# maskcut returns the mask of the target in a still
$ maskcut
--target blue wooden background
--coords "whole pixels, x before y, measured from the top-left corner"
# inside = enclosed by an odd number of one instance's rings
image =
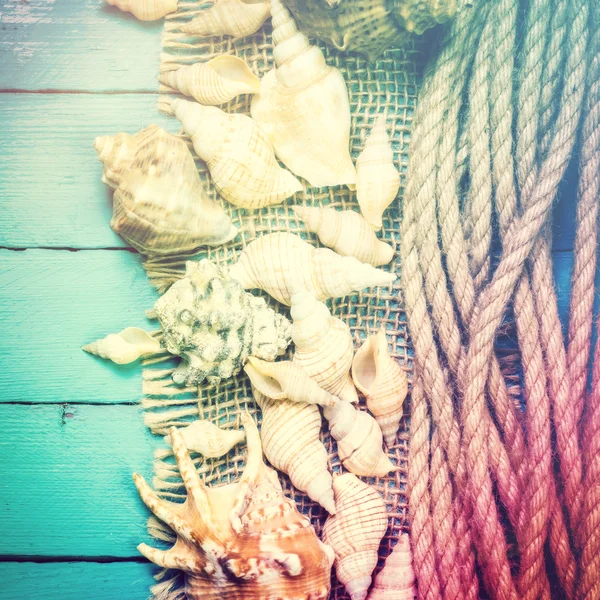
[[[80,351],[81,345],[130,325],[149,326],[143,315],[156,299],[136,256],[108,227],[111,211],[109,191],[100,181],[101,167],[93,147],[94,136],[122,131],[133,133],[153,122],[177,132],[176,122],[157,113],[157,81],[162,23],[144,24],[98,0],[0,0],[0,382],[0,462],[3,471],[0,480],[0,598],[8,600],[27,598],[117,600],[146,598],[153,570],[136,552],[137,543],[148,540],[145,525],[147,512],[138,498],[130,476],[135,469],[150,478],[153,449],[160,444],[145,429],[137,403],[142,391],[139,365],[115,367]],[[571,166],[555,213],[554,252],[557,291],[563,323],[567,311],[572,252],[576,165]]]

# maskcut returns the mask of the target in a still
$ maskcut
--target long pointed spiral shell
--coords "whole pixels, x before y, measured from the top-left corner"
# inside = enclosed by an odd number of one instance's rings
[[[87,352],[108,359],[117,364],[127,364],[132,362],[143,356],[157,353],[161,351],[161,347],[159,342],[142,329],[135,327],[130,327],[125,329],[118,334],[111,334],[104,338],[83,346],[82,349]]]
[[[121,10],[132,13],[136,18],[145,21],[153,21],[161,18],[168,14],[177,10],[178,0],[105,0],[109,4],[115,6]]]
[[[294,234],[283,232],[266,234],[251,242],[243,251],[237,263],[230,268],[230,275],[239,281],[245,289],[260,288],[283,304],[290,305],[292,290],[301,286],[313,293],[320,301],[328,298],[344,296],[367,287],[389,284],[395,280],[395,275],[379,270],[352,257],[341,257],[330,249],[314,247]]]
[[[405,373],[396,360],[389,355],[385,331],[382,327],[377,334],[368,338],[355,354],[352,369],[352,376],[355,386],[366,396],[368,409],[374,416],[381,428],[386,444],[391,447],[395,439],[402,413],[402,406],[408,390],[408,381]]]
[[[367,600],[414,600],[417,596],[414,571],[412,565],[410,542],[408,534],[402,533],[393,550],[386,559],[383,569],[375,576],[372,588]]]
[[[232,449],[236,445],[244,440],[245,436],[244,432],[240,430],[228,429],[222,429],[208,420],[197,420],[188,426],[179,430],[187,449],[211,458],[221,457]],[[164,437],[166,442],[172,443],[170,434]]]
[[[400,176],[393,163],[393,153],[388,134],[387,134],[384,115],[379,115],[368,136],[363,150],[357,159],[356,164],[357,173],[356,186],[357,198],[362,214],[375,230],[381,229],[383,213],[396,197],[400,186]]]
[[[295,206],[294,211],[306,224],[309,231],[317,234],[321,242],[343,256],[351,256],[364,263],[368,263],[374,266],[380,266],[390,262],[394,254],[394,248],[377,238],[368,222],[359,214],[353,211],[338,211],[332,208],[327,208]]]
[[[336,514],[326,520],[323,530],[323,540],[333,547],[336,556],[334,564],[337,577],[344,585],[352,600],[365,600],[371,581],[371,575],[377,564],[379,546],[387,528],[387,516],[385,503],[378,492],[349,472],[334,478],[333,486],[336,503]]]

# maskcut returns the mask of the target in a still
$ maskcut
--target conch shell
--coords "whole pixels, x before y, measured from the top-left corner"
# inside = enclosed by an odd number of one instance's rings
[[[343,256],[351,256],[362,262],[377,266],[389,263],[393,258],[394,250],[390,245],[378,239],[370,225],[361,215],[351,210],[343,211],[338,211],[332,208],[324,208],[300,206],[295,206],[294,211],[306,224],[309,231],[317,234],[321,242]]]
[[[221,245],[235,237],[238,231],[221,207],[209,199],[204,190],[191,154],[183,141],[153,124],[133,136],[122,133],[114,137],[106,136],[95,138],[95,145],[99,158],[104,164],[104,181],[116,190],[113,197],[113,216],[110,224],[113,230],[140,252],[147,255],[170,255],[190,252],[203,245]]]
[[[393,152],[385,125],[385,117],[381,114],[377,119],[366,140],[364,148],[356,162],[357,175],[356,186],[357,198],[362,214],[375,230],[381,229],[383,213],[396,197],[400,186],[400,176],[393,163]]]
[[[345,468],[357,475],[368,477],[374,476],[383,477],[394,469],[394,465],[383,451],[382,445],[383,439],[381,429],[373,417],[366,412],[356,409],[350,402],[341,401],[333,407],[327,407],[323,409],[324,416],[329,422],[331,435],[338,443],[338,454]]]
[[[121,10],[132,13],[138,19],[144,21],[153,21],[161,18],[168,14],[176,11],[178,6],[178,0],[105,0],[109,4],[115,6]]]
[[[229,55],[222,55],[214,58],[204,63],[196,63],[192,65],[184,65],[177,69],[163,73],[159,77],[160,82],[187,96],[191,96],[203,105],[219,105],[229,101],[238,95],[258,93],[260,85],[260,80],[252,72],[246,62],[237,56]]]
[[[387,528],[387,516],[385,503],[378,492],[351,474],[347,473],[334,478],[333,486],[336,503],[336,514],[326,520],[323,530],[323,540],[334,548],[335,556],[335,568],[337,577],[353,600],[365,600],[371,581],[371,575],[377,564],[378,558],[378,548]]]
[[[299,513],[294,502],[284,496],[276,473],[263,463],[259,431],[250,416],[244,413],[242,420],[246,432],[248,451],[246,468],[238,482],[218,488],[208,488],[202,482],[188,453],[181,435],[175,428],[171,430],[173,450],[187,493],[186,501],[181,505],[162,500],[139,475],[134,474],[135,483],[142,499],[151,511],[177,534],[177,541],[171,549],[162,551],[141,543],[137,549],[148,559],[161,567],[182,570],[185,581],[185,595],[188,600],[246,600],[267,598],[327,600],[330,588],[330,574],[333,551],[319,540],[308,518]]]
[[[382,327],[377,334],[369,337],[356,353],[352,367],[352,377],[355,385],[366,397],[368,409],[374,416],[381,428],[386,444],[391,447],[395,439],[402,413],[402,406],[408,390],[408,381],[405,373],[396,360],[389,355],[385,331]]]
[[[240,114],[228,114],[217,108],[177,99],[172,101],[171,105],[176,117],[181,121],[185,133],[190,136],[196,152],[200,158],[206,162],[217,190],[222,197],[236,206],[251,209],[279,203],[286,198],[303,189],[299,181],[290,173],[279,166],[268,138],[250,117]]]
[[[320,433],[322,422],[320,411],[315,404],[298,403],[287,400],[274,400],[266,397],[253,387],[253,395],[262,412],[261,437],[265,455],[273,466],[288,475],[292,484],[299,490],[306,493],[310,498],[322,506],[331,514],[335,514],[335,506],[331,475],[328,469],[328,453],[320,439]]]
[[[375,576],[372,588],[367,600],[414,600],[417,596],[414,571],[412,565],[410,542],[408,534],[402,533],[393,550],[386,559],[383,569]]]
[[[299,364],[290,361],[268,362],[260,360],[254,357],[249,357],[244,369],[251,381],[253,386],[270,399],[278,400],[285,399],[294,402],[302,402],[324,406],[333,406],[338,402],[337,398],[320,387],[302,368]]]
[[[213,458],[221,457],[228,452],[236,445],[244,440],[245,435],[243,431],[232,429],[222,429],[208,420],[197,420],[188,426],[179,430],[179,432],[187,449],[201,454],[206,457]],[[167,443],[172,444],[170,433],[164,438]]]
[[[330,249],[316,248],[296,235],[285,232],[266,234],[252,241],[243,251],[237,263],[230,268],[230,275],[239,281],[245,289],[260,288],[283,304],[290,305],[292,290],[304,288],[313,293],[320,300],[344,296],[364,288],[388,284],[397,279],[395,275],[379,270],[352,257],[341,257]]]
[[[344,322],[332,315],[325,304],[316,300],[313,294],[304,291],[294,294],[291,299],[291,314],[293,321],[291,333],[296,350],[293,361],[301,366],[306,373],[317,382],[319,386],[341,399],[351,402],[358,402],[358,396],[349,373],[353,357],[353,345],[352,336],[348,327]]]
[[[111,334],[104,338],[83,346],[82,349],[87,352],[108,359],[117,364],[128,364],[143,356],[157,353],[161,351],[161,347],[159,342],[145,331],[136,327],[130,327],[125,329],[118,334]]]
[[[268,1],[258,2],[245,2],[241,0],[215,0],[210,8],[202,10],[199,15],[187,23],[181,26],[181,31],[188,34],[208,37],[226,35],[232,36],[235,38],[248,36],[258,31],[270,14],[270,5]]]
[[[272,0],[271,9],[273,20],[273,53],[276,69],[269,71],[261,81],[260,93],[252,101],[251,114],[271,140],[277,156],[293,173],[304,178],[313,186],[319,187],[345,184],[352,185],[356,183],[356,172],[349,153],[350,122],[350,111],[347,88],[342,75],[338,69],[328,66],[320,49],[309,44],[308,38],[298,30],[289,12],[280,0]]]

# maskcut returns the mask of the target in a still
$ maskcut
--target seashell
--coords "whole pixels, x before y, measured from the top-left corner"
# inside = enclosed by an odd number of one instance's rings
[[[253,395],[262,412],[261,435],[265,456],[274,467],[288,475],[292,484],[299,490],[306,493],[310,498],[322,506],[331,514],[335,514],[335,506],[331,475],[328,469],[328,453],[320,438],[322,422],[320,411],[315,404],[298,403],[286,400],[273,400],[266,397],[253,387]]]
[[[393,152],[385,126],[385,117],[381,114],[377,119],[367,139],[363,150],[356,161],[357,175],[356,190],[357,198],[362,214],[375,230],[380,230],[382,226],[382,217],[383,213],[396,197],[400,186],[400,175],[393,163]]]
[[[272,142],[277,157],[295,174],[304,178],[313,186],[319,187],[345,184],[354,185],[356,180],[356,172],[349,153],[350,113],[348,94],[343,76],[338,69],[328,66],[320,49],[310,45],[307,37],[298,30],[289,12],[280,0],[271,0],[271,10],[273,21],[273,55],[276,67],[263,77],[259,94],[252,99],[251,114]]]
[[[236,445],[244,440],[245,435],[243,431],[231,429],[222,429],[208,420],[197,420],[188,426],[178,430],[187,449],[201,454],[206,457],[213,458],[221,457],[227,453]],[[172,444],[170,433],[163,438],[167,443]]]
[[[143,501],[153,513],[176,533],[177,539],[173,547],[165,552],[140,543],[138,549],[147,559],[164,568],[182,570],[184,578],[184,595],[189,600],[235,600],[269,598],[288,598],[326,600],[330,589],[330,574],[333,557],[333,550],[319,540],[308,518],[298,512],[295,503],[284,495],[276,473],[263,463],[258,429],[249,415],[243,413],[242,422],[247,436],[248,452],[246,466],[239,482],[215,488],[203,484],[188,453],[181,435],[176,429],[172,429],[173,451],[188,495],[183,505],[162,500],[139,475],[134,474],[134,481]]]
[[[387,528],[387,515],[385,503],[378,492],[352,474],[348,473],[334,477],[333,483],[336,505],[336,514],[327,518],[323,528],[323,540],[333,548],[335,553],[334,567],[338,579],[345,587],[352,600],[365,600],[371,581],[371,575],[377,564],[378,558],[378,548]]]
[[[332,208],[326,208],[295,206],[294,211],[306,224],[309,231],[317,234],[321,242],[343,256],[351,256],[362,262],[377,266],[389,263],[394,255],[394,248],[377,238],[368,222],[360,215],[352,210],[344,211],[338,211]]]
[[[176,11],[178,6],[178,0],[106,0],[107,3],[120,9],[131,13],[138,19],[144,21],[153,21],[161,18],[168,14]]]
[[[236,38],[248,36],[258,31],[270,14],[270,5],[269,1],[248,3],[241,0],[215,0],[211,7],[201,11],[199,15],[180,27],[181,31],[188,34],[208,37],[226,35]]]
[[[130,327],[125,329],[118,334],[111,334],[104,338],[83,346],[82,349],[87,352],[108,359],[117,364],[128,364],[143,356],[157,353],[161,351],[161,347],[159,342],[145,331],[136,327]]]
[[[366,412],[356,409],[350,402],[340,401],[336,406],[323,408],[323,415],[329,422],[331,436],[337,441],[338,453],[344,467],[354,474],[367,477],[375,476],[383,477],[394,469],[394,465],[384,452],[382,447],[383,439],[381,429],[373,417]]]
[[[230,267],[230,276],[238,280],[245,289],[259,288],[265,291],[281,303],[289,305],[291,300],[291,291],[300,286],[313,293],[320,300],[344,296],[367,287],[389,284],[395,280],[396,276],[360,262],[352,257],[341,257],[330,249],[316,248],[296,235],[284,232],[264,235],[254,240],[244,249],[237,263]]]
[[[319,386],[343,400],[351,402],[358,402],[358,396],[349,373],[353,357],[353,342],[349,327],[340,319],[333,317],[325,304],[316,300],[313,294],[304,291],[294,294],[291,299],[291,316],[293,321],[291,333],[295,347],[294,362],[300,365],[307,374],[316,381]]]
[[[199,262],[187,261],[185,276],[174,283],[164,295],[158,299],[154,307],[164,333],[162,343],[170,353],[183,357],[183,361],[172,375],[176,383],[197,384],[206,379],[211,383],[217,383],[238,373],[250,355],[266,360],[273,360],[286,349],[290,342],[290,322],[265,304],[265,300],[243,291],[238,282],[227,277],[224,271],[205,258]]]
[[[402,533],[392,552],[386,558],[383,569],[375,576],[372,588],[367,600],[414,600],[417,596],[414,571],[412,565],[410,542],[408,534]]]
[[[282,202],[286,198],[303,189],[299,181],[290,173],[279,166],[271,145],[267,137],[250,117],[240,114],[228,114],[218,108],[205,106],[176,98],[171,104],[176,117],[181,121],[185,133],[190,136],[196,152],[200,158],[206,162],[217,190],[222,197],[236,206],[253,209]]]
[[[317,404],[323,406],[332,406],[339,402],[337,398],[320,387],[302,368],[299,364],[290,361],[268,362],[260,360],[254,357],[249,357],[244,369],[251,381],[253,386],[270,399],[279,400],[285,399],[294,402],[302,402],[310,404]]]
[[[203,245],[219,245],[227,242],[237,235],[237,229],[219,205],[209,199],[204,190],[191,154],[183,141],[153,124],[133,136],[119,134],[113,138],[107,136],[95,138],[95,146],[100,160],[104,163],[105,179],[116,190],[113,197],[113,215],[110,227],[141,253],[158,255],[175,254],[190,252]]]
[[[396,360],[389,355],[385,331],[382,327],[377,334],[368,338],[355,354],[352,367],[352,377],[355,385],[366,397],[368,410],[373,414],[381,429],[387,446],[393,445],[402,415],[402,406],[408,390],[408,381],[405,373]]]
[[[206,105],[216,105],[225,103],[241,94],[259,93],[260,81],[252,72],[246,62],[236,56],[230,55],[222,55],[214,58],[205,63],[197,63],[164,73],[159,76],[159,81],[185,95],[193,97],[199,102]]]

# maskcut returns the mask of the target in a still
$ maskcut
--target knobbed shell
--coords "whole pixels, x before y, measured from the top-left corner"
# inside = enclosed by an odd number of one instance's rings
[[[110,224],[112,229],[140,252],[146,255],[170,255],[190,252],[203,245],[221,245],[233,239],[238,231],[221,207],[209,199],[203,187],[191,153],[183,141],[154,125],[132,136],[122,133],[114,137],[105,136],[94,139],[99,158],[104,164],[104,180],[116,190],[113,197],[113,216]]]
[[[349,402],[358,402],[358,396],[349,373],[353,357],[353,345],[352,336],[348,327],[342,320],[332,316],[326,305],[318,301],[310,292],[302,291],[291,296],[291,316],[293,321],[291,333],[295,348],[294,360],[321,387],[336,396]]]
[[[214,0],[213,4],[208,8],[201,10],[197,16],[180,28],[182,32],[198,36],[204,36],[208,37],[226,35],[236,38],[248,36],[258,31],[270,14],[270,5],[268,1],[258,2],[245,2],[241,0]]]
[[[338,69],[328,66],[320,49],[309,44],[308,38],[296,29],[296,25],[281,0],[272,0],[271,9],[273,20],[273,55],[276,67],[265,75],[261,81],[260,93],[252,99],[251,114],[271,140],[277,156],[293,173],[304,178],[313,186],[354,185],[356,180],[356,172],[349,153],[350,113],[348,94],[343,76]]]
[[[348,295],[353,292],[369,287],[389,284],[395,280],[396,276],[360,262],[352,257],[341,257],[330,249],[316,248],[296,235],[285,232],[264,235],[248,244],[235,264],[230,269],[230,275],[239,281],[245,289],[260,288],[283,304],[290,305],[291,292],[300,286],[313,293],[320,300]]]
[[[323,530],[323,540],[333,548],[335,553],[335,560],[334,564],[337,577],[353,600],[365,600],[371,581],[371,575],[377,564],[379,546],[387,528],[387,516],[385,503],[378,492],[352,474],[348,473],[334,477],[333,486],[336,504],[336,514],[326,520]]]
[[[393,162],[393,152],[385,125],[385,117],[381,114],[377,119],[367,139],[363,150],[356,161],[357,175],[356,188],[357,198],[362,214],[375,230],[381,229],[383,213],[396,197],[400,186],[400,176]]]
[[[327,407],[323,409],[323,415],[329,422],[331,436],[338,442],[338,454],[345,468],[357,475],[368,477],[374,476],[383,477],[394,469],[394,465],[383,451],[382,445],[383,439],[381,429],[373,417],[366,412],[356,409],[350,402],[341,401],[333,407]]]
[[[253,395],[262,412],[261,435],[265,456],[274,467],[288,475],[292,484],[299,490],[306,493],[311,499],[321,505],[331,514],[335,514],[335,506],[331,475],[328,469],[328,453],[320,438],[322,421],[318,405],[294,402],[287,400],[274,400],[264,396],[253,386]]]
[[[330,208],[295,206],[294,211],[306,224],[309,231],[317,234],[321,242],[343,256],[351,256],[362,262],[377,266],[389,263],[394,255],[394,248],[377,238],[368,222],[360,215],[352,210],[340,211]]]
[[[414,600],[417,596],[415,584],[415,575],[413,570],[409,536],[404,532],[400,537],[393,550],[386,559],[383,569],[375,576],[372,588],[367,600]]]
[[[203,484],[188,453],[181,435],[176,429],[170,430],[175,458],[187,492],[186,501],[181,505],[162,500],[139,475],[134,474],[134,481],[142,499],[151,511],[175,532],[178,540],[170,550],[162,551],[141,543],[138,547],[140,553],[159,566],[183,571],[185,597],[189,600],[257,600],[266,598],[327,600],[330,588],[330,573],[333,556],[333,550],[319,540],[308,518],[299,513],[293,501],[285,497],[275,472],[264,464],[258,430],[251,417],[245,413],[242,417],[248,445],[247,464],[239,481],[219,488],[209,488]]]
[[[206,105],[219,105],[229,101],[238,95],[258,93],[261,81],[254,75],[244,60],[232,55],[222,55],[214,58],[205,63],[197,63],[188,66],[184,65],[177,69],[163,73],[159,77],[159,81],[164,84],[185,95],[193,97],[199,102]]]
[[[132,362],[143,356],[157,353],[161,351],[161,347],[159,342],[145,331],[136,327],[130,327],[125,329],[118,334],[111,334],[104,338],[83,346],[82,349],[87,352],[108,359],[117,364],[127,364]]]
[[[115,6],[121,10],[132,13],[138,19],[144,21],[151,21],[159,19],[170,13],[177,11],[178,0],[104,0],[109,4]]]
[[[408,390],[408,381],[405,373],[396,360],[389,355],[385,331],[382,327],[375,336],[369,336],[356,353],[352,364],[352,377],[355,385],[366,397],[368,410],[374,415],[381,428],[386,444],[391,447],[395,439],[402,413],[402,406]]]
[[[187,449],[201,454],[206,457],[213,458],[221,457],[228,452],[236,445],[244,440],[245,436],[244,432],[240,430],[228,429],[222,429],[208,420],[197,420],[188,426],[178,430]],[[172,444],[171,434],[164,437],[167,443]]]
[[[200,158],[205,161],[210,171],[214,185],[221,196],[236,206],[252,209],[279,203],[295,193],[303,189],[299,181],[290,173],[279,166],[268,138],[250,117],[240,114],[228,114],[218,108],[205,106],[176,98],[171,104],[176,117],[181,121],[185,133],[191,137],[194,149]]]

